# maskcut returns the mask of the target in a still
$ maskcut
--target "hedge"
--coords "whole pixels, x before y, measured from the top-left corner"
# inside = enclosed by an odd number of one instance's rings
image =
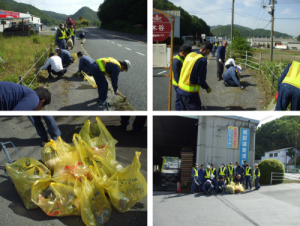
[[[259,183],[262,184],[270,184],[271,176],[271,172],[285,173],[284,165],[278,160],[276,159],[268,159],[261,161],[258,165],[258,166],[260,170],[260,178]],[[282,180],[275,180],[274,183],[281,183],[284,181]],[[272,183],[273,184],[273,181]]]

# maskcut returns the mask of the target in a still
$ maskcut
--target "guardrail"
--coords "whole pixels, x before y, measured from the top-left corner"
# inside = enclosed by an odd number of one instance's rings
[[[284,173],[271,172],[271,175],[270,184],[272,184],[272,181],[278,180],[276,181],[299,181],[300,183],[300,176],[298,175],[287,175]],[[274,178],[276,179],[273,179]]]

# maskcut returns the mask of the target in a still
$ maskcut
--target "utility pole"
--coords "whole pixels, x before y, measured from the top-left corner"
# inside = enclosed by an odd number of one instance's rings
[[[232,13],[231,28],[231,43],[233,39],[233,35],[234,23],[234,1],[236,0],[232,0]]]
[[[271,47],[270,52],[270,60],[273,61],[273,36],[274,20],[274,0],[272,0],[272,4],[271,17],[271,44],[270,49]]]

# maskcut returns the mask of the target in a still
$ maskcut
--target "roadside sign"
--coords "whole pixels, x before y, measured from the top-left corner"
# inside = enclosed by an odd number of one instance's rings
[[[170,34],[171,30],[171,25],[167,17],[162,14],[153,14],[153,41],[156,42],[156,41],[161,42],[168,38]]]
[[[243,161],[249,162],[248,161],[249,146],[250,140],[249,142],[250,136],[250,129],[244,128],[240,128],[240,159],[239,161],[241,166],[243,163]]]
[[[204,39],[206,38],[206,35],[205,34],[201,34],[201,38]]]
[[[81,21],[82,19],[81,15],[78,19]]]
[[[18,18],[20,17],[20,13],[7,11],[0,10],[0,18]]]

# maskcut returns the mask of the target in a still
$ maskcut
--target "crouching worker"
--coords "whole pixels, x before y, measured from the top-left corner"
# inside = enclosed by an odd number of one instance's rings
[[[33,90],[24,86],[10,82],[2,81],[0,84],[0,111],[27,111],[40,110],[51,102],[51,94],[48,89],[42,88],[44,87],[39,87]]]
[[[236,68],[234,67],[230,67],[225,73],[223,77],[224,81],[224,85],[227,86],[237,86],[241,88],[239,89],[244,89],[243,85],[242,87],[239,81],[239,77],[238,73],[239,73],[242,71],[238,69],[241,67]]]
[[[40,68],[40,70],[44,70],[47,69],[48,71],[48,78],[55,78],[51,75],[53,74],[59,76],[56,78],[60,79],[67,71],[67,69],[63,68],[62,61],[60,57],[59,56],[55,56],[54,53],[50,53],[49,56],[49,58],[45,64],[45,65]]]
[[[83,32],[79,34],[79,37],[81,40],[85,38],[85,36],[84,32]]]
[[[241,183],[239,184],[243,184],[243,180],[244,182],[243,176],[242,178],[240,174],[238,174],[234,181],[236,184]]]
[[[214,187],[211,181],[209,180],[207,180],[203,185],[203,189],[205,194],[211,194],[213,189],[214,189]]]
[[[113,89],[115,94],[118,94],[118,77],[120,72],[124,72],[125,71],[127,72],[131,65],[129,61],[128,60],[120,61],[110,57],[106,58],[101,58],[92,63],[90,67],[90,71],[92,74],[98,87],[98,95],[99,93],[98,102],[99,106],[102,105],[104,110],[104,108],[108,108],[108,103],[106,102],[108,90],[108,84],[105,75],[107,75],[111,78],[112,84]]]
[[[70,53],[66,50],[58,48],[56,48],[55,50],[55,54],[56,52],[60,58],[61,58],[63,66],[66,67],[68,67],[73,61],[73,59]]]
[[[82,70],[84,72],[89,75],[90,69],[91,64],[95,63],[95,62],[91,57],[83,55],[83,54],[80,50],[77,54],[79,61],[79,69],[77,73],[77,75],[80,75]]]
[[[216,189],[217,193],[222,193],[223,196],[225,189],[225,180],[224,176],[220,176],[218,181],[217,182]]]

